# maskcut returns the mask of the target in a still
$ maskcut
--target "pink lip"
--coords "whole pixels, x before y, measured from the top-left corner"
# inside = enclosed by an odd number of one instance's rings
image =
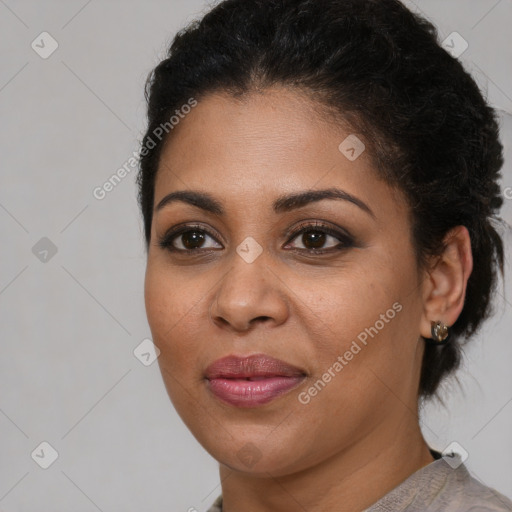
[[[263,354],[257,354],[246,357],[231,355],[218,360],[207,367],[205,374],[209,390],[218,398],[227,403],[240,407],[253,407],[267,403],[299,385],[306,376],[305,372],[298,368],[282,361]]]

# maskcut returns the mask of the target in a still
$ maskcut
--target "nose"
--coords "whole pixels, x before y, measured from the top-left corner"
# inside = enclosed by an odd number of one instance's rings
[[[250,264],[236,254],[231,267],[219,282],[210,307],[210,316],[213,322],[219,326],[240,332],[248,331],[258,323],[267,323],[276,326],[285,322],[289,311],[288,301],[285,294],[286,286],[278,276],[276,270],[269,267],[263,254]]]

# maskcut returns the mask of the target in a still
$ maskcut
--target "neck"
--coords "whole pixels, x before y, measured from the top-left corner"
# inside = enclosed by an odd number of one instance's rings
[[[340,503],[345,512],[359,512],[369,507],[414,473],[434,460],[423,437],[416,417],[407,409],[399,423],[380,428],[370,434],[355,445],[341,451],[313,467],[285,476],[274,477],[269,473],[264,476],[236,471],[222,464],[220,466],[223,500],[223,512],[262,512],[270,510],[274,512],[289,512],[289,510],[314,510],[320,512],[340,509]]]

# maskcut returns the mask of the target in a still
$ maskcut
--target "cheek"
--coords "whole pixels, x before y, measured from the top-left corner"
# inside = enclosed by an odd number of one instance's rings
[[[158,362],[162,376],[169,398],[191,430],[199,413],[197,405],[198,396],[196,383],[201,380],[198,363],[202,354],[199,326],[204,320],[200,320],[200,313],[205,306],[202,301],[203,295],[200,288],[191,285],[190,279],[186,279],[168,270],[162,271],[148,263],[145,282],[145,299],[147,318],[151,330],[153,341],[160,351]]]
[[[165,363],[168,359],[176,362],[173,366],[178,367],[178,363],[182,363],[197,354],[197,342],[194,334],[198,332],[201,321],[201,314],[206,306],[204,302],[206,290],[202,284],[201,280],[190,280],[170,271],[162,271],[148,263],[145,281],[145,303],[148,322],[153,336],[153,340],[162,353],[160,357]]]
[[[378,330],[384,332],[397,314],[393,306],[400,295],[395,278],[387,270],[376,267],[369,269],[364,266],[338,271],[329,276],[302,278],[299,286],[290,286],[298,297],[302,310],[298,317],[307,318],[311,335],[316,338],[317,348],[321,350],[331,350],[337,353],[341,350],[347,349],[346,345],[360,334],[363,340],[365,329],[373,326],[378,321]],[[379,319],[383,313],[385,323]]]
[[[302,318],[307,332],[306,336],[312,343],[306,347],[307,361],[311,362],[311,374],[322,381],[317,387],[323,391],[322,382],[334,393],[331,398],[336,402],[336,396],[343,404],[354,404],[362,399],[371,402],[374,398],[374,388],[379,386],[379,377],[394,387],[400,379],[410,380],[416,349],[414,323],[418,310],[414,302],[414,294],[409,294],[410,287],[409,270],[405,265],[400,274],[375,263],[371,268],[348,272],[341,272],[329,279],[323,279],[320,288],[317,280],[303,280],[301,286],[296,288],[302,309],[298,316]]]
[[[172,288],[169,288],[165,274],[158,272],[154,265],[148,264],[145,279],[144,295],[147,318],[154,338],[160,338],[166,330],[172,326],[172,318],[175,314],[174,304],[175,300]],[[158,341],[154,339],[155,344]]]

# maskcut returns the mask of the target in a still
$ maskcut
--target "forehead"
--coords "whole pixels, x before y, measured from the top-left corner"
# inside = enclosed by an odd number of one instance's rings
[[[371,159],[362,142],[345,124],[336,121],[318,104],[301,92],[284,88],[274,88],[250,93],[238,99],[224,93],[210,94],[199,101],[198,105],[178,123],[167,140],[162,152],[155,185],[155,205],[167,194],[175,190],[192,189],[207,190],[229,201],[239,198],[270,202],[274,198],[285,193],[336,186],[371,201],[390,193],[389,187],[378,177]],[[357,152],[354,159],[354,152],[345,153],[347,148]]]

